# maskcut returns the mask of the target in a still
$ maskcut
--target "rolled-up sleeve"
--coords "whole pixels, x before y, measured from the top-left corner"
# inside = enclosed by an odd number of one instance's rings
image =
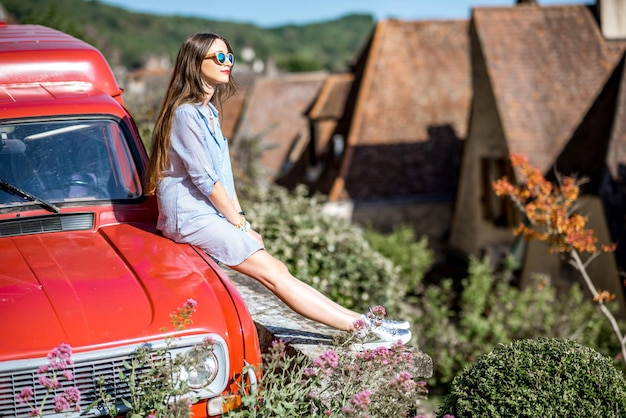
[[[218,144],[213,144],[205,139],[201,124],[204,123],[195,108],[191,106],[181,106],[176,110],[172,126],[171,141],[172,150],[180,157],[188,173],[191,180],[198,189],[206,196],[210,195],[216,182],[219,181],[218,170],[216,158],[220,151],[210,149]]]

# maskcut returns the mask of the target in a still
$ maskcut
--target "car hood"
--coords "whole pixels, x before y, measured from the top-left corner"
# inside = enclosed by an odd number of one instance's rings
[[[230,296],[211,265],[190,246],[175,243],[161,236],[127,224],[103,227],[97,231],[59,232],[0,238],[0,315],[3,331],[0,340],[0,359],[39,357],[61,343],[68,343],[78,351],[148,340],[174,330],[169,317],[191,297],[198,303],[198,311],[194,315],[188,332],[214,332],[226,337],[226,326],[218,299]]]

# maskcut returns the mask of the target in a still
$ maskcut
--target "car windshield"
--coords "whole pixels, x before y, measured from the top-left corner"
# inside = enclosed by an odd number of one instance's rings
[[[138,198],[141,194],[140,180],[123,132],[117,122],[110,120],[74,120],[72,121],[53,121],[25,122],[13,124],[0,124],[0,179],[25,192],[45,201],[58,203],[88,200],[113,200]],[[23,197],[2,189],[0,193],[0,206],[12,206],[30,202]]]

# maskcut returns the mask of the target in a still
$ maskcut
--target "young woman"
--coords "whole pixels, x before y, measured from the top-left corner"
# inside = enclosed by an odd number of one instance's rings
[[[344,308],[313,288],[291,275],[286,266],[266,251],[260,234],[252,229],[245,217],[236,194],[227,140],[223,137],[216,108],[213,103],[222,101],[234,94],[235,86],[231,73],[235,59],[228,41],[219,35],[211,33],[198,33],[187,38],[180,48],[163,104],[154,129],[152,151],[146,179],[146,194],[156,193],[159,207],[158,229],[167,237],[177,242],[190,243],[202,249],[214,259],[239,272],[258,280],[292,309],[305,317],[340,330],[362,330],[360,319],[368,325],[367,330],[376,335],[378,345],[389,345],[396,341],[409,342],[411,335],[407,321],[387,321],[373,325],[369,315],[363,315]]]

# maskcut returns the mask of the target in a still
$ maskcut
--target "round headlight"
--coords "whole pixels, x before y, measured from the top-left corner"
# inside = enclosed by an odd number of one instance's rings
[[[182,367],[179,379],[187,381],[188,386],[192,389],[200,389],[211,383],[217,375],[219,367],[217,359],[213,351],[205,348],[196,347],[192,349],[185,354],[186,359]]]

